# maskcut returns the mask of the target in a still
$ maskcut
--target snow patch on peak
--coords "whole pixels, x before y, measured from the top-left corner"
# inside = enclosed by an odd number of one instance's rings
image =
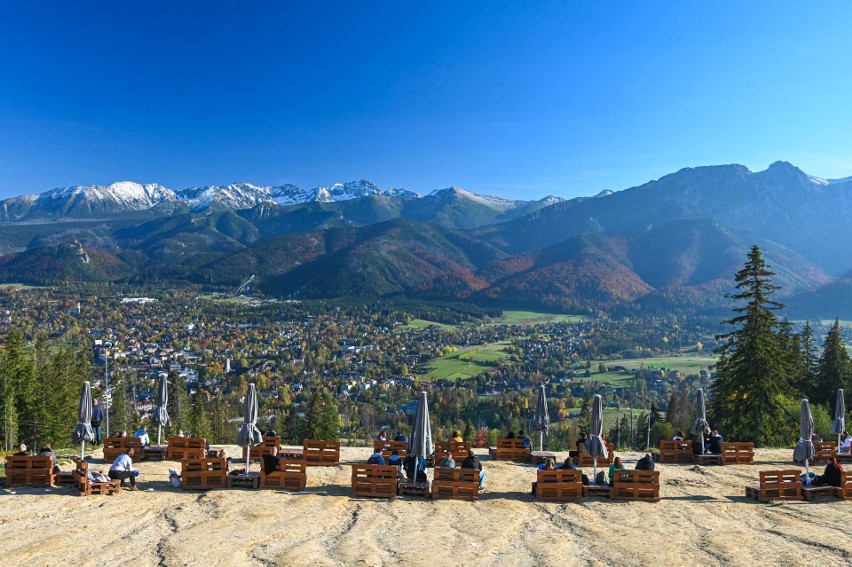
[[[610,195],[614,194],[614,191],[606,189],[604,189],[594,196],[594,198],[599,198],[606,197]]]
[[[447,199],[454,197],[462,197],[494,209],[501,210],[508,210],[517,207],[521,202],[492,195],[480,195],[455,186],[448,188],[433,191],[427,195],[434,198]]]
[[[829,180],[817,177],[812,175],[808,175],[808,177],[814,184],[823,186],[828,185],[831,183]]]

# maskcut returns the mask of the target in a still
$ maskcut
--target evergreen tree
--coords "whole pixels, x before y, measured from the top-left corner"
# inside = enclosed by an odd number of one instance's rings
[[[205,395],[199,392],[193,398],[191,404],[190,424],[192,433],[194,437],[201,437],[209,440],[212,434],[212,430],[209,416],[207,411],[206,404]]]
[[[170,435],[176,435],[181,432],[185,433],[189,431],[190,423],[189,417],[190,409],[190,405],[183,378],[176,372],[172,372],[169,376],[168,381],[168,399],[167,408],[171,423],[169,430]]]
[[[210,421],[211,443],[233,443],[236,436],[236,431],[232,432],[227,421],[227,415],[221,394],[216,396],[213,402],[213,408]]]
[[[110,406],[110,417],[111,421],[110,425],[114,433],[118,434],[122,431],[128,431],[129,435],[133,433],[133,425],[134,421],[131,412],[131,406],[130,401],[127,395],[127,380],[122,376],[117,373],[113,373],[114,385],[112,391],[112,396]]]
[[[339,426],[338,405],[329,391],[320,385],[313,393],[306,412],[305,439],[338,440],[338,430]]]
[[[19,442],[34,444],[37,436],[36,420],[38,419],[37,400],[38,385],[35,379],[32,356],[27,352],[23,335],[20,330],[14,330],[10,334],[5,346],[2,368],[3,374],[3,411],[4,437],[6,448],[10,449]]]
[[[850,360],[840,328],[839,320],[836,320],[826,338],[823,353],[818,363],[815,381],[815,389],[811,401],[818,404],[827,404],[835,399],[836,390],[840,388],[848,389],[850,378]]]
[[[796,371],[787,366],[788,360],[781,348],[778,332],[779,322],[774,312],[784,307],[770,298],[778,288],[769,281],[774,274],[767,267],[757,246],[753,246],[749,252],[747,264],[735,276],[737,292],[728,296],[744,304],[733,309],[735,315],[722,323],[733,327],[733,331],[716,337],[722,342],[715,352],[720,356],[717,366],[717,379],[712,386],[712,414],[718,426],[729,438],[764,445],[772,441],[785,416],[781,406],[783,396],[791,392],[790,377]]]
[[[814,339],[813,329],[807,321],[800,335],[800,341],[799,345],[801,354],[799,359],[801,366],[799,370],[799,375],[798,388],[804,396],[810,399],[814,395],[816,388],[816,376],[819,359],[817,345]]]

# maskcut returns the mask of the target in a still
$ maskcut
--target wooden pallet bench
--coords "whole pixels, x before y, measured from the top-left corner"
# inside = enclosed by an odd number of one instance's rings
[[[597,462],[598,466],[609,465],[613,463],[615,455],[614,443],[607,443],[608,457],[604,459],[599,458]],[[582,467],[587,466],[594,466],[594,459],[586,454],[581,450],[578,459],[579,461],[578,466]]]
[[[817,442],[813,443],[815,451],[813,461],[815,463],[823,462],[827,463],[832,461],[837,455],[836,446],[836,442]]]
[[[338,466],[340,459],[340,441],[330,441],[306,439],[303,444],[303,457],[308,466]]]
[[[852,500],[852,475],[850,475],[849,471],[843,471],[841,474],[841,487],[834,487],[834,496],[843,500]]]
[[[582,472],[578,470],[537,470],[536,496],[539,500],[554,501],[570,501],[575,500],[583,496]]]
[[[206,438],[170,436],[168,440],[168,445],[166,455],[167,460],[181,460],[194,458],[201,459],[206,456]]]
[[[249,448],[243,447],[242,450],[242,458],[244,462],[247,456],[247,450],[249,453],[249,458],[251,462],[258,462],[262,460],[262,455],[267,454],[271,454],[273,448],[280,449],[280,436],[264,436],[261,444]]]
[[[397,495],[398,471],[397,466],[387,465],[352,464],[351,482],[352,492],[354,495],[361,496],[383,498],[392,498]]]
[[[398,455],[403,459],[407,457],[407,449],[408,443],[403,441],[388,441],[374,440],[373,447],[374,454],[379,451],[386,460],[392,455],[394,451],[397,451]]]
[[[812,501],[823,497],[830,498],[834,497],[834,487],[830,486],[822,486],[802,485],[802,497],[807,501]]]
[[[659,481],[659,471],[629,470],[616,471],[610,496],[614,500],[631,500],[651,502],[658,502],[660,486]]]
[[[398,494],[403,495],[409,495],[425,497],[431,497],[431,482],[417,482],[406,479],[400,479],[398,482]]]
[[[466,500],[473,501],[478,500],[479,496],[479,470],[475,469],[469,469],[442,467],[439,466],[434,468],[434,479],[432,483],[432,497],[436,499],[441,498]]]
[[[229,488],[240,488],[257,489],[259,486],[260,473],[254,472],[248,472],[250,473],[234,474],[227,474],[226,487]]]
[[[448,441],[442,442],[440,441],[435,443],[435,449],[432,461],[432,466],[436,466],[445,459],[447,455],[452,455],[453,460],[456,461],[457,465],[467,458],[468,451],[471,451],[471,443],[467,442],[462,442]],[[427,465],[429,464],[427,460]]]
[[[768,502],[774,500],[802,500],[802,483],[800,477],[801,471],[797,470],[785,470],[781,471],[761,471],[760,476],[759,485],[746,487],[746,496],[764,502]]]
[[[660,440],[659,453],[656,454],[657,460],[661,463],[692,463],[692,440]]]
[[[91,481],[88,476],[88,469],[89,463],[79,458],[74,459],[76,467],[74,473],[75,482],[74,487],[78,491],[80,496],[101,495],[114,495],[121,492],[121,480],[112,480],[100,482]]]
[[[754,444],[750,442],[722,442],[721,465],[744,464],[753,464],[754,460]]]
[[[598,497],[609,498],[611,494],[612,489],[609,485],[603,484],[593,484],[589,485],[583,485],[583,497]]]
[[[262,469],[259,482],[259,488],[264,488],[277,489],[291,491],[300,491],[305,489],[306,485],[306,462],[299,460],[279,459],[277,467],[274,471],[268,474]]]
[[[496,446],[489,448],[489,455],[495,460],[505,460],[529,462],[531,449],[529,446],[524,446],[524,440],[515,438],[502,438],[497,440]]]
[[[282,458],[293,460],[304,460],[304,452],[303,448],[299,447],[282,447],[279,451],[278,456]]]
[[[161,461],[166,459],[167,446],[159,445],[151,445],[145,446],[142,450],[142,456],[143,460],[156,461]]]
[[[188,458],[182,459],[181,486],[182,490],[198,490],[221,489],[227,486],[228,466],[227,459],[223,457],[217,458]]]
[[[27,487],[51,487],[54,483],[53,463],[51,456],[6,456],[6,488]]]
[[[109,437],[104,438],[103,457],[105,463],[112,463],[120,454],[125,453],[128,448],[134,448],[134,454],[132,457],[133,462],[141,461],[143,457],[143,446],[140,438],[134,437]]]

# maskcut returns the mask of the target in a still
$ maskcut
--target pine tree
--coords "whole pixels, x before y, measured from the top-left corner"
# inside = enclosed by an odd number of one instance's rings
[[[127,394],[127,380],[122,376],[117,373],[113,373],[113,381],[112,396],[110,404],[111,420],[110,425],[114,433],[119,433],[123,431],[128,431],[133,434],[133,418],[131,412],[131,406]]]
[[[190,423],[189,419],[190,405],[183,378],[178,375],[175,371],[169,375],[168,382],[168,399],[167,408],[171,424],[168,432],[173,435],[177,435],[181,432],[186,433],[189,429]]]
[[[320,385],[315,391],[309,403],[306,414],[305,433],[305,438],[327,440],[338,440],[338,435],[339,423],[338,408],[337,404],[330,392]]]
[[[804,396],[810,399],[814,395],[816,388],[816,376],[819,359],[817,345],[814,339],[813,329],[807,321],[800,335],[800,341],[799,345],[801,353],[799,360],[801,365],[799,372],[798,388]]]
[[[201,437],[209,440],[212,432],[209,415],[207,411],[205,395],[199,392],[193,398],[191,404],[191,410],[190,419],[191,431],[194,437]]]
[[[233,443],[236,436],[236,431],[232,432],[227,422],[227,415],[222,398],[222,394],[216,396],[213,402],[213,408],[210,421],[211,443]]]
[[[35,379],[32,356],[26,352],[24,337],[20,330],[13,330],[6,342],[2,368],[3,374],[4,406],[3,404],[5,443],[8,449],[21,442],[33,445],[37,436],[37,399],[38,385]]]
[[[735,316],[722,323],[733,327],[732,332],[716,337],[722,342],[715,352],[720,358],[717,367],[717,379],[712,386],[712,414],[718,426],[728,438],[764,445],[771,441],[785,418],[781,404],[784,395],[791,393],[790,377],[796,371],[786,366],[787,359],[781,348],[778,334],[779,322],[774,312],[784,307],[770,298],[778,288],[769,280],[775,274],[768,269],[757,246],[753,246],[749,253],[746,265],[735,276],[737,292],[728,296],[744,305],[733,308]]]
[[[836,320],[826,338],[823,353],[818,363],[815,381],[815,389],[811,401],[818,404],[827,404],[835,399],[836,390],[840,388],[848,389],[850,378],[850,360],[840,328],[839,320]]]

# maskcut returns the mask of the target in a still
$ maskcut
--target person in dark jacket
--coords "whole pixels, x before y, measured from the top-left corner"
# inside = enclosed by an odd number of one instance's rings
[[[96,438],[94,443],[98,445],[102,444],[102,435],[101,424],[103,420],[103,410],[99,403],[99,399],[93,399],[92,416],[90,423]]]
[[[465,469],[475,469],[479,471],[479,489],[483,490],[483,485],[485,473],[481,463],[472,450],[467,451],[467,456],[462,463],[460,468]]]
[[[261,455],[262,463],[263,470],[266,475],[270,474],[275,471],[278,467],[279,463],[281,459],[277,455],[278,450],[277,447],[271,447],[269,453],[265,453]]]
[[[722,437],[717,430],[713,430],[708,438],[707,443],[708,444],[707,453],[720,455],[722,452],[722,444],[724,441]]]
[[[840,487],[841,485],[843,468],[835,458],[825,467],[823,475],[817,477],[814,481],[814,485],[819,486],[827,486]]]
[[[368,459],[367,464],[374,465],[385,465],[386,461],[380,451],[377,451]]]
[[[654,471],[655,469],[655,464],[650,453],[646,453],[642,458],[637,461],[635,468],[635,470]]]

